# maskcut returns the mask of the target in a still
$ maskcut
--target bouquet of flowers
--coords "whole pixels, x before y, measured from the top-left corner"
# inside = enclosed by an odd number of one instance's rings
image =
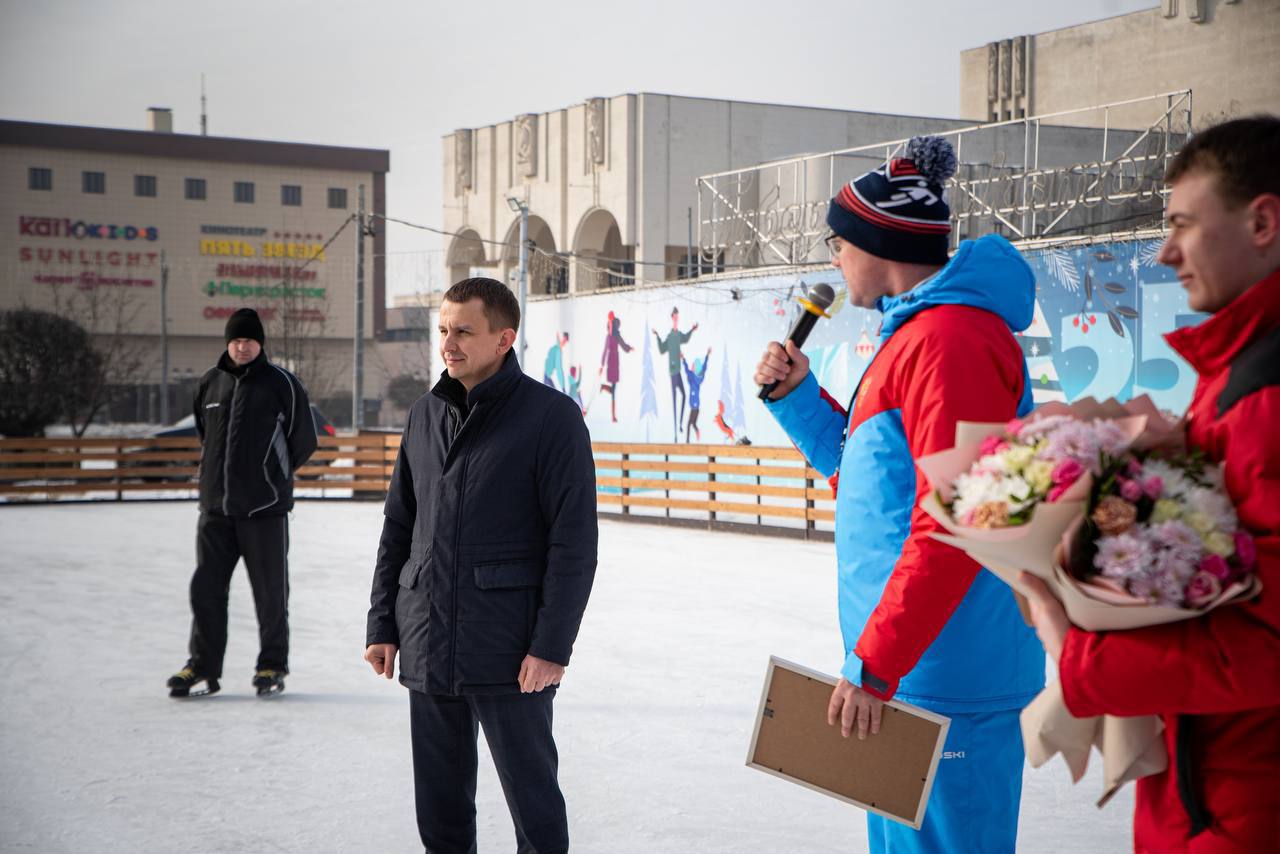
[[[955,448],[916,461],[933,488],[920,504],[947,532],[932,536],[961,549],[1018,591],[1022,569],[1040,578],[1063,605],[1072,624],[1089,631],[1124,630],[1192,618],[1218,606],[1255,595],[1261,586],[1250,570],[1255,559],[1253,540],[1239,527],[1218,468],[1180,449],[1181,424],[1165,418],[1145,396],[1126,403],[1086,401],[1042,406],[1027,419],[1001,424],[958,423]],[[1061,752],[1077,782],[1083,774],[1092,747],[1103,753],[1105,788],[1100,807],[1127,781],[1164,770],[1168,761],[1157,716],[1077,720],[1068,713],[1058,684],[1052,684],[1024,710],[1021,723],[1029,762],[1036,768]]]
[[[954,480],[951,500],[941,502],[954,520],[963,527],[988,529],[1023,525],[1030,521],[1033,509],[1040,503],[1080,499],[1089,482],[1084,476],[1101,474],[1100,460],[1123,453],[1135,438],[1131,430],[1113,420],[1096,419],[1086,422],[1067,415],[1052,415],[1032,420],[1014,420],[1007,423],[1000,432],[990,433],[978,445],[978,457],[966,472]]]
[[[1042,406],[1027,419],[1000,424],[960,423],[955,448],[916,461],[933,488],[921,506],[948,531],[933,536],[961,549],[1018,591],[1017,575],[1023,569],[1041,578],[1062,602],[1072,623],[1088,631],[1119,630],[1185,619],[1249,590],[1251,577],[1237,571],[1227,572],[1211,560],[1205,567],[1220,573],[1218,590],[1199,578],[1190,608],[1187,597],[1171,595],[1174,577],[1188,585],[1206,554],[1190,555],[1192,544],[1206,542],[1197,534],[1172,553],[1161,544],[1199,524],[1221,552],[1226,538],[1233,540],[1237,525],[1216,469],[1177,450],[1167,459],[1152,450],[1170,448],[1179,425],[1165,418],[1145,396],[1125,404],[1090,401]],[[1138,535],[1165,538],[1143,548],[1132,543]],[[1152,586],[1163,579],[1165,596],[1152,596]],[[1107,572],[1094,565],[1095,558],[1106,561]],[[1107,536],[1128,536],[1114,543]]]
[[[1136,445],[1149,446],[1166,438],[1168,427],[1148,398],[1122,405],[1085,400],[1070,407],[1054,403],[1040,408],[1029,419],[1000,423],[958,423],[954,448],[918,459],[917,463],[933,488],[921,505],[948,533],[934,536],[965,551],[1016,589],[1017,571],[1027,569],[1051,584],[1054,577],[1054,549],[1084,510],[1096,476],[1102,473],[1104,456],[1117,457]]]
[[[1221,468],[1194,454],[1164,458],[1152,455],[1145,459],[1132,455],[1110,461],[1090,498],[1087,514],[1068,531],[1061,557],[1069,574],[1099,590],[1113,592],[1115,605],[1148,603],[1167,608],[1201,610],[1235,597],[1250,588],[1257,549],[1250,534],[1239,528],[1235,512],[1225,493]]]

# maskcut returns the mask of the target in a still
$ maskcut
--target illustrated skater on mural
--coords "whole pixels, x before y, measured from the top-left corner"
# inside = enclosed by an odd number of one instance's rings
[[[757,384],[780,383],[766,406],[815,469],[837,480],[835,531],[841,628],[845,653],[840,680],[831,697],[827,719],[847,736],[876,737],[884,701],[896,698],[947,715],[952,722],[921,830],[868,813],[870,851],[1015,851],[1024,760],[1019,713],[1044,685],[1044,651],[1021,617],[1009,587],[958,550],[929,536],[939,525],[917,506],[929,484],[917,472],[913,459],[954,446],[956,421],[1001,422],[1031,411],[1030,377],[1015,335],[1032,321],[1035,284],[1031,268],[1012,245],[995,234],[963,242],[949,260],[950,215],[942,187],[957,167],[953,146],[938,136],[912,138],[903,155],[847,184],[829,204],[831,260],[847,284],[849,303],[882,312],[881,342],[847,411],[820,386],[805,355],[791,342],[769,344],[755,372]]]
[[[611,310],[607,316],[606,335],[602,357],[600,371],[604,380],[600,387],[601,391],[609,393],[611,400],[611,417],[613,422],[617,422],[616,405],[616,394],[620,373],[619,349],[629,353],[634,348],[623,339],[620,331],[621,321]]]
[[[689,417],[686,426],[686,443],[690,443],[690,431],[694,432],[700,442],[701,436],[697,423],[700,407],[700,390],[706,375],[711,349],[709,346],[704,357],[696,360],[692,368],[682,357],[681,362],[689,384]]]
[[[555,344],[549,349],[544,362],[544,374],[543,381],[545,385],[567,392],[564,371],[564,351],[569,341],[569,331],[565,331],[558,335]]]
[[[172,697],[219,691],[227,636],[229,586],[235,566],[243,556],[253,593],[259,629],[260,651],[252,683],[260,696],[281,692],[289,669],[288,580],[288,514],[293,507],[293,473],[307,461],[317,447],[316,431],[306,390],[296,376],[267,359],[264,327],[254,309],[239,308],[225,325],[226,350],[199,382],[193,400],[195,424],[201,443],[197,537],[197,566],[190,583],[190,602],[193,615],[187,664],[167,681]]]
[[[687,332],[680,332],[679,327],[679,310],[674,306],[671,313],[672,327],[664,340],[654,328],[653,333],[657,342],[659,353],[668,355],[668,371],[671,383],[673,416],[673,441],[678,441],[679,427],[683,421],[687,396],[682,375],[682,346],[688,342],[698,327],[696,321]],[[677,390],[680,396],[680,407],[677,415],[676,404]]]
[[[726,406],[724,400],[717,400],[717,412],[713,420],[718,429],[723,433],[727,441],[731,444],[735,443],[736,439],[735,432],[728,424],[726,418]]]
[[[571,367],[569,371],[569,385],[566,391],[569,397],[575,401],[585,417],[586,411],[581,393],[581,382],[582,374],[581,365]]]

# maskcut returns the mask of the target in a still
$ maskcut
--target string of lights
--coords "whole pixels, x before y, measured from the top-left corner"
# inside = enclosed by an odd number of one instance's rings
[[[473,232],[458,232],[414,222],[373,212],[369,217],[444,236],[459,238],[497,247],[518,248],[512,241],[497,241],[481,237]],[[669,268],[683,268],[687,265],[685,261],[668,262],[664,261],[644,261],[565,251],[567,252],[543,253],[552,257],[567,259],[587,259],[598,262]],[[790,267],[794,265],[784,263],[762,264],[727,264],[718,262],[713,265],[705,259],[699,259],[704,267],[713,267],[718,271],[730,269],[753,270]],[[544,251],[535,246],[538,251]]]
[[[727,289],[699,284],[694,284],[694,280],[683,279],[655,281],[642,279],[633,275],[604,270],[574,259],[565,259],[558,255],[543,252],[535,247],[534,252],[553,260],[577,265],[581,273],[592,276],[610,276],[628,281],[628,285],[582,291],[579,295],[607,293],[628,303],[646,305],[675,297],[684,301],[710,307],[730,304],[762,296],[778,298],[785,298],[794,290],[800,279],[784,284],[774,282],[769,284],[751,285],[738,281]]]
[[[625,285],[614,285],[583,291],[579,295],[605,292],[629,304],[646,305],[674,298],[707,307],[721,306],[761,297],[786,298],[791,295],[799,281],[781,284],[775,281],[769,284],[751,285],[739,281],[724,289],[697,282],[697,279],[649,280],[626,270],[627,266],[685,267],[683,262],[645,262],[568,252],[552,252],[531,244],[528,249],[532,257],[539,259],[540,265],[554,269],[576,268],[580,276],[625,281]],[[512,242],[489,240],[471,232],[457,232],[396,217],[373,213],[368,217],[443,236],[461,238],[497,247],[514,248]],[[785,264],[733,265],[717,264],[718,270],[735,269],[766,273],[771,269],[793,269],[795,265]],[[383,253],[381,257],[400,255],[439,255],[444,249]],[[602,262],[612,266],[600,267]]]

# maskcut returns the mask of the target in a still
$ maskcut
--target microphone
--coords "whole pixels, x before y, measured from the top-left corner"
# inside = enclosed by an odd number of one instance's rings
[[[826,310],[832,305],[835,299],[834,290],[827,284],[818,284],[809,290],[808,298],[800,297],[798,301],[804,309],[796,320],[785,341],[790,340],[798,347],[802,347],[819,317],[830,317]],[[766,401],[778,385],[777,380],[761,387],[758,397],[761,401]]]

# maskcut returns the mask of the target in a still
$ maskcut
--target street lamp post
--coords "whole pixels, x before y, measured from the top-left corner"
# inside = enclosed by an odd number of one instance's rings
[[[527,257],[528,223],[529,208],[527,204],[513,197],[508,197],[507,201],[512,211],[520,213],[519,254],[519,274],[518,297],[521,320],[518,331],[517,357],[523,371],[525,350],[525,321],[527,294]]]
[[[363,392],[364,262],[366,227],[365,204],[365,189],[363,184],[358,184],[357,240],[355,296],[355,327],[353,347],[352,428],[358,436],[363,426]]]

